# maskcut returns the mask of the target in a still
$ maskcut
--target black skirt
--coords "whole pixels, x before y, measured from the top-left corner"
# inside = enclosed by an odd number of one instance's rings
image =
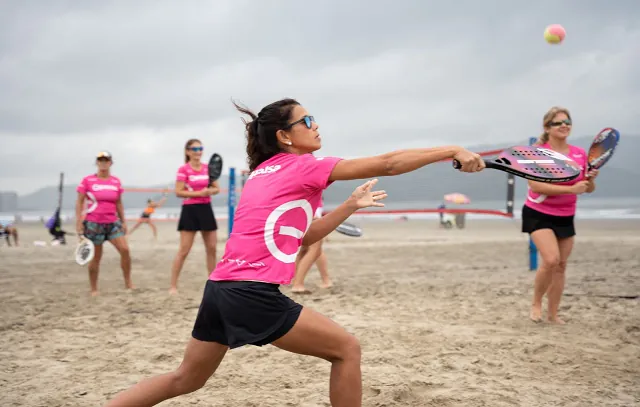
[[[182,207],[177,229],[179,231],[214,231],[218,229],[216,221],[211,204],[189,204]]]
[[[574,223],[574,216],[556,216],[543,213],[533,209],[526,205],[524,205],[522,209],[522,232],[530,234],[538,230],[545,229],[551,229],[557,238],[568,238],[576,235]]]
[[[269,344],[283,336],[294,326],[302,310],[302,306],[280,292],[278,285],[259,282],[241,281],[216,281],[208,280],[205,287],[203,297],[191,335],[197,340],[209,342],[216,342],[234,348],[249,344],[257,346],[263,346]]]

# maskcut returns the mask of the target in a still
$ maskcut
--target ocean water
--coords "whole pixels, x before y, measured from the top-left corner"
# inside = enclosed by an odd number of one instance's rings
[[[579,197],[576,219],[640,219],[640,198],[621,198]],[[376,214],[354,214],[355,219],[365,216],[380,219],[394,219],[404,215],[409,219],[438,219],[438,213],[417,213],[405,214],[399,213],[385,214],[384,210],[400,211],[404,210],[435,209],[443,202],[439,201],[423,201],[397,202],[391,200],[385,203],[385,208],[375,210]],[[19,220],[23,222],[44,222],[53,215],[54,207],[49,211],[21,211],[17,213],[0,213],[0,222],[5,223]],[[473,202],[468,205],[454,205],[448,204],[446,208],[465,209],[484,209],[506,211],[506,202],[502,200]],[[178,219],[180,212],[180,207],[161,207],[153,214],[154,219]],[[466,215],[468,219],[483,219],[508,220],[509,218],[492,215],[470,213]],[[125,208],[125,212],[128,219],[137,219],[145,208]],[[220,220],[227,219],[229,211],[227,207],[214,207],[216,218]],[[521,215],[522,199],[514,201],[514,218],[519,219]],[[64,221],[72,220],[75,215],[73,210],[62,211],[61,216]],[[325,202],[325,210],[331,210],[340,203]]]

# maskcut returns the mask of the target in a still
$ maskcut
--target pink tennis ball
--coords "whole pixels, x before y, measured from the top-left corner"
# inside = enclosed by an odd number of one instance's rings
[[[547,42],[551,44],[557,44],[561,43],[564,39],[566,35],[566,31],[561,25],[557,24],[553,24],[548,26],[547,26],[544,32],[544,37]]]

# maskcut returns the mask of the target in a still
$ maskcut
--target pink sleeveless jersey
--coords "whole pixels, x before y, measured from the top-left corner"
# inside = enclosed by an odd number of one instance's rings
[[[295,273],[295,260],[302,243],[302,238],[309,228],[315,211],[320,204],[323,190],[330,185],[329,177],[334,167],[341,159],[334,157],[315,157],[310,154],[300,155],[280,153],[260,165],[250,174],[244,187],[235,215],[232,234],[226,244],[224,255],[210,275],[209,280],[258,281],[277,284],[289,284]]]
[[[85,221],[94,222],[104,224],[116,222],[119,218],[117,213],[116,205],[122,194],[123,190],[120,180],[116,176],[111,176],[107,179],[100,179],[94,174],[83,178],[77,188],[77,192],[85,195],[87,199],[87,203]]]
[[[573,194],[566,194],[549,196],[535,193],[529,188],[525,205],[537,211],[554,216],[571,216],[575,215],[577,203],[577,195]],[[567,182],[554,184],[568,186],[573,185],[585,178],[587,165],[587,156],[585,151],[579,147],[570,145],[568,157],[575,161],[579,165],[582,170],[581,174],[575,179]],[[539,147],[552,149],[547,143]]]
[[[200,191],[208,187],[209,183],[208,165],[203,162],[199,171],[194,170],[188,162],[180,167],[177,172],[176,179],[178,181],[183,181],[185,184],[185,188],[189,191]],[[207,196],[205,197],[197,197],[185,198],[183,201],[183,205],[196,204],[207,204],[211,202],[211,196]]]

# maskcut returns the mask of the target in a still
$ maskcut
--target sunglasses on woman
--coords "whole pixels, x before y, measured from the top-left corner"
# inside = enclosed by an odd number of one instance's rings
[[[296,121],[285,126],[283,129],[284,130],[288,129],[295,125],[301,123],[305,122],[304,123],[308,129],[312,129],[312,123],[316,122],[313,116],[305,115],[307,116],[304,116],[300,119]]]
[[[189,147],[189,150],[195,152],[199,152],[203,151],[203,147],[201,146],[199,147]]]
[[[571,126],[572,124],[571,120],[567,119],[564,120],[555,122],[551,122],[550,121],[549,126],[554,127],[558,127],[564,124],[568,126]]]

